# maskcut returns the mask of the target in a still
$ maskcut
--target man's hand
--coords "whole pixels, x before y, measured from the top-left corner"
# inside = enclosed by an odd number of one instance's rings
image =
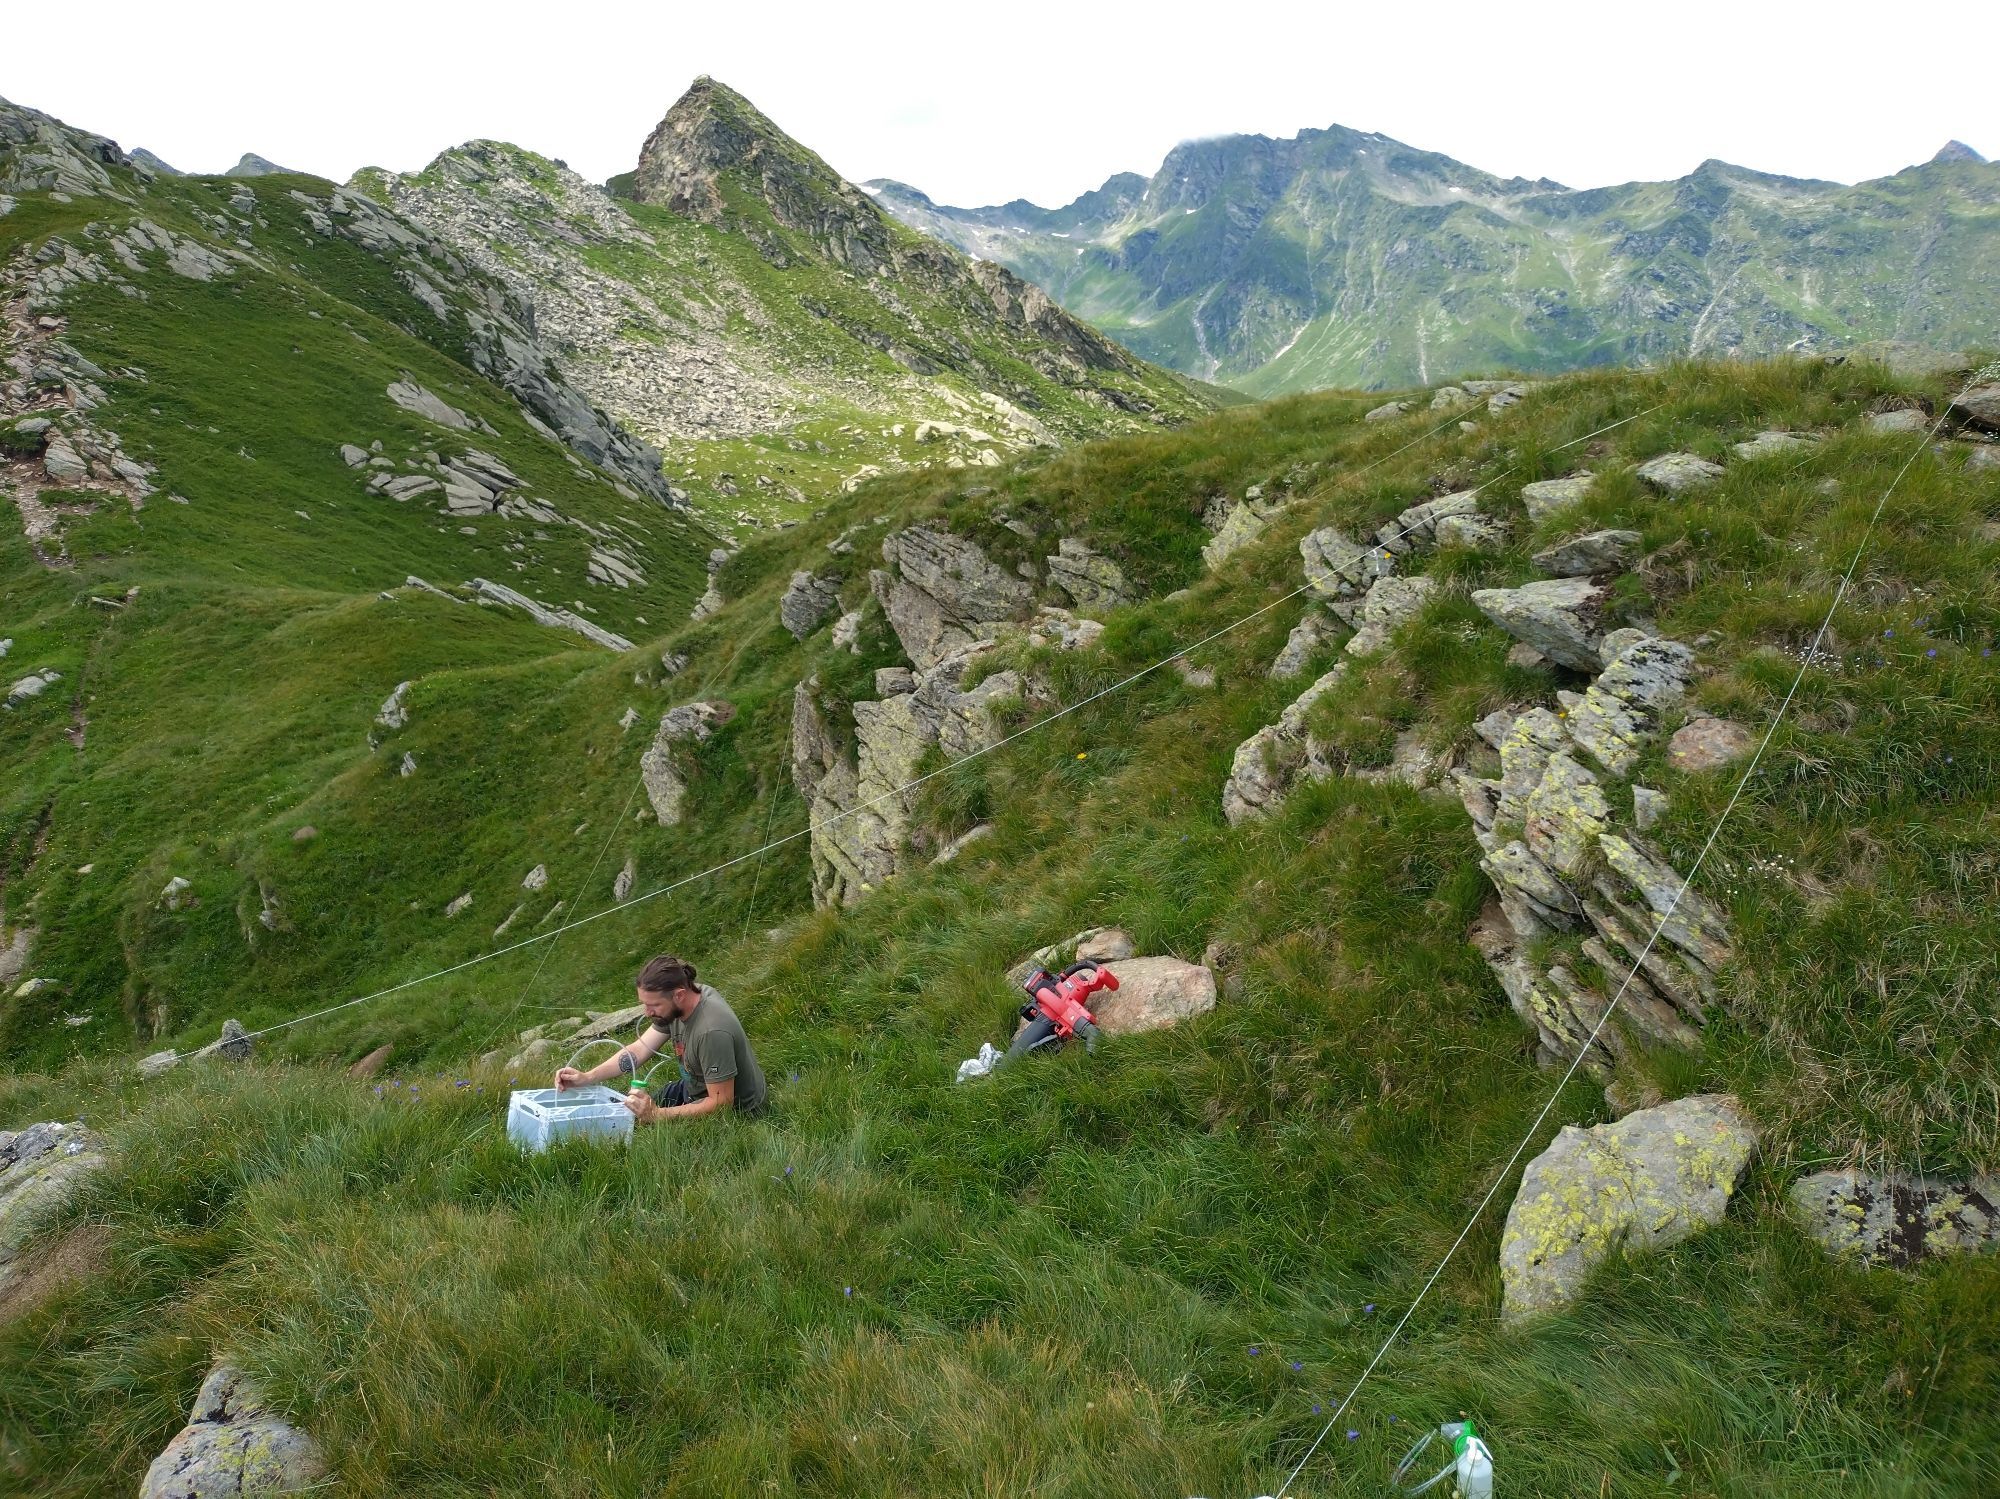
[[[563,1066],[554,1073],[554,1086],[560,1092],[583,1082],[583,1074],[579,1069],[569,1066]]]
[[[662,1112],[660,1107],[649,1094],[639,1088],[635,1088],[626,1094],[623,1100],[625,1106],[633,1115],[635,1123],[643,1124],[651,1122]]]

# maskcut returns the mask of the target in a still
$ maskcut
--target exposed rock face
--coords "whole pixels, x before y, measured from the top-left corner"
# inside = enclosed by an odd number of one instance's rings
[[[1171,957],[1138,957],[1106,961],[1120,981],[1118,990],[1094,995],[1090,1002],[1101,1031],[1108,1036],[1166,1028],[1214,1009],[1218,990],[1212,970]],[[1079,957],[1087,955],[1080,946]]]
[[[581,635],[596,644],[615,652],[634,649],[632,642],[568,610],[545,605],[510,587],[482,578],[472,578],[466,586],[473,594],[522,611],[537,623],[548,627],[568,630]]]
[[[984,645],[897,679],[877,681],[882,697],[852,705],[855,748],[851,759],[830,730],[814,678],[800,683],[794,695],[793,775],[812,817],[811,853],[815,900],[819,905],[853,904],[888,878],[923,861],[924,852],[913,846],[913,798],[906,788],[934,746],[956,760],[987,746],[999,735],[994,707],[1023,693],[1022,679],[1014,671],[998,672],[965,691],[960,685]]]
[[[1871,413],[1864,418],[1864,428],[1873,435],[1913,434],[1927,432],[1931,425],[1930,419],[1920,410],[1906,408],[1882,412]]]
[[[1668,453],[1654,458],[1643,464],[1636,471],[1640,479],[1660,492],[1676,497],[1711,485],[1721,478],[1724,471],[1721,466],[1690,453]]]
[[[1621,985],[1618,1016],[1601,1028],[1582,1060],[1585,1070],[1607,1082],[1634,1035],[1648,1044],[1693,1048],[1708,1007],[1718,999],[1716,976],[1732,955],[1727,922],[1721,910],[1692,888],[1635,831],[1623,832],[1588,760],[1620,773],[1657,737],[1662,715],[1679,702],[1693,669],[1693,652],[1678,642],[1641,637],[1626,645],[1563,717],[1543,707],[1495,718],[1480,729],[1498,748],[1501,772],[1496,780],[1461,772],[1454,778],[1500,900],[1471,934],[1517,1013],[1537,1034],[1541,1061],[1564,1066],[1583,1049]],[[1582,950],[1606,977],[1608,993],[1558,962],[1545,970],[1527,955],[1538,936],[1565,931],[1585,931]],[[1661,938],[1647,947],[1656,924]]]
[[[1402,415],[1410,409],[1410,403],[1403,401],[1392,401],[1372,409],[1364,415],[1363,420],[1370,423],[1391,420]]]
[[[1215,518],[1214,535],[1203,549],[1204,564],[1210,571],[1260,538],[1274,517],[1285,508],[1281,503],[1264,499],[1260,493],[1237,501],[1225,499],[1209,508]]]
[[[871,572],[871,587],[913,666],[878,672],[875,699],[852,704],[853,748],[851,755],[829,720],[816,678],[800,683],[794,695],[792,772],[811,813],[815,901],[822,905],[850,904],[894,874],[919,863],[928,853],[913,846],[912,803],[904,789],[933,747],[955,760],[983,749],[997,737],[996,706],[1024,694],[1026,685],[1016,671],[995,672],[968,690],[963,685],[974,664],[1004,630],[1059,635],[1065,648],[1082,643],[1084,622],[1053,609],[1034,614],[1032,589],[994,564],[977,543],[928,524],[889,534],[882,546],[889,569]]]
[[[398,684],[382,704],[375,719],[377,726],[393,730],[400,729],[407,725],[409,718],[406,700],[407,694],[413,683],[406,680]]]
[[[1979,1178],[1966,1182],[1935,1181],[1899,1172],[1876,1176],[1849,1169],[1815,1173],[1796,1181],[1788,1191],[1793,1210],[1806,1231],[1834,1255],[1868,1264],[1904,1268],[1929,1258],[1957,1253],[1988,1252],[2000,1247],[2000,1179]]]
[[[840,579],[832,574],[824,577],[802,570],[794,572],[779,607],[781,624],[796,638],[802,640],[838,608]]]
[[[44,1122],[16,1131],[0,1130],[0,1288],[14,1275],[14,1263],[41,1215],[63,1201],[85,1175],[102,1165],[105,1157],[97,1138],[79,1123]]]
[[[1337,528],[1329,527],[1312,532],[1301,540],[1300,547],[1307,582],[1315,595],[1351,624],[1359,617],[1360,600],[1378,579],[1389,575],[1396,569],[1394,555],[1381,546],[1358,544]]]
[[[140,1489],[140,1499],[232,1499],[239,1495],[294,1493],[318,1487],[326,1475],[326,1465],[311,1437],[271,1410],[247,1377],[227,1362],[218,1362],[206,1378],[196,1398],[188,1424],[150,1466]]]
[[[1602,612],[1609,590],[1588,578],[1562,578],[1525,584],[1519,588],[1476,590],[1470,601],[1493,622],[1550,659],[1580,671],[1595,671],[1599,664],[1598,644],[1604,634]]]
[[[1628,1253],[1666,1248],[1721,1220],[1757,1146],[1756,1132],[1735,1099],[1726,1095],[1701,1095],[1638,1111],[1618,1121],[1584,1130],[1570,1125],[1524,1171],[1519,1193],[1507,1216],[1500,1253],[1504,1317],[1512,1322],[1568,1305],[1580,1294],[1591,1271],[1620,1247]]]
[[[736,712],[734,705],[724,700],[697,701],[671,709],[662,716],[652,743],[641,757],[641,779],[660,826],[676,826],[681,820],[687,785],[677,761],[676,746],[686,743],[704,744],[719,727],[733,720]]]
[[[1097,554],[1079,539],[1065,537],[1059,543],[1058,554],[1046,559],[1050,585],[1067,595],[1079,609],[1114,609],[1132,599],[1131,589],[1121,569],[1110,559]]]
[[[1028,583],[1001,570],[974,541],[925,523],[892,534],[883,540],[883,557],[896,572],[871,572],[871,586],[913,667],[924,672],[990,634],[995,625],[1024,620],[1032,610],[1033,595]]]
[[[1593,532],[1571,538],[1535,554],[1533,560],[1538,568],[1556,577],[1589,577],[1623,572],[1636,557],[1642,538],[1637,531],[1612,529]]]

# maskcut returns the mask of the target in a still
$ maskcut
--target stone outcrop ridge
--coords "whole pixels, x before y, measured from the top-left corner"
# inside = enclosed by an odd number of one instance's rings
[[[319,1487],[326,1474],[326,1463],[310,1436],[271,1410],[259,1391],[237,1368],[225,1361],[216,1363],[199,1390],[187,1425],[151,1464],[142,1483],[139,1499],[223,1499],[227,1496],[290,1493]]]
[[[482,578],[473,578],[465,585],[474,596],[523,611],[537,623],[548,627],[570,630],[601,646],[614,651],[626,651],[635,648],[631,641],[568,610],[543,604],[508,586]]]
[[[1722,1218],[1757,1146],[1757,1133],[1733,1097],[1705,1094],[1634,1112],[1617,1121],[1587,1129],[1566,1125],[1547,1149],[1527,1166],[1503,1231],[1500,1255],[1504,1317],[1513,1322],[1570,1304],[1582,1290],[1590,1272],[1617,1250],[1635,1252],[1669,1247]]]

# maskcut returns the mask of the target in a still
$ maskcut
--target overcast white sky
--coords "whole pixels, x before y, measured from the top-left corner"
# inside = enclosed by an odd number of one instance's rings
[[[1384,133],[1503,175],[1548,176],[1578,187],[1681,175],[1712,155],[1764,170],[1854,182],[1924,160],[1952,136],[2000,156],[2000,101],[1991,48],[1868,0],[1688,0],[1677,6],[1435,0],[1423,6],[1242,1],[1182,12],[1170,5],[880,3],[620,5],[588,0],[536,5],[347,0],[333,6],[97,0],[46,47],[0,51],[0,95],[157,153],[182,170],[221,171],[246,150],[340,181],[365,164],[408,171],[467,138],[498,137],[560,158],[596,181],[632,166],[646,133],[698,73],[732,84],[852,180],[892,176],[961,206],[1022,197],[1057,205],[1121,169],[1150,173],[1176,141],[1239,131],[1281,135],[1335,123]]]

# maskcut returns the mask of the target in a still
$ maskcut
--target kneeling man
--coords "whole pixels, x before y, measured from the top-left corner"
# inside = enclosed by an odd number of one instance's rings
[[[740,1021],[718,991],[697,981],[695,967],[679,958],[659,955],[646,963],[637,978],[637,997],[650,1023],[640,1038],[606,1061],[585,1071],[565,1066],[554,1075],[556,1089],[602,1082],[621,1074],[636,1076],[653,1056],[670,1043],[684,1074],[649,1096],[642,1088],[630,1090],[624,1101],[639,1123],[701,1115],[731,1109],[750,1116],[764,1110],[767,1085]]]

